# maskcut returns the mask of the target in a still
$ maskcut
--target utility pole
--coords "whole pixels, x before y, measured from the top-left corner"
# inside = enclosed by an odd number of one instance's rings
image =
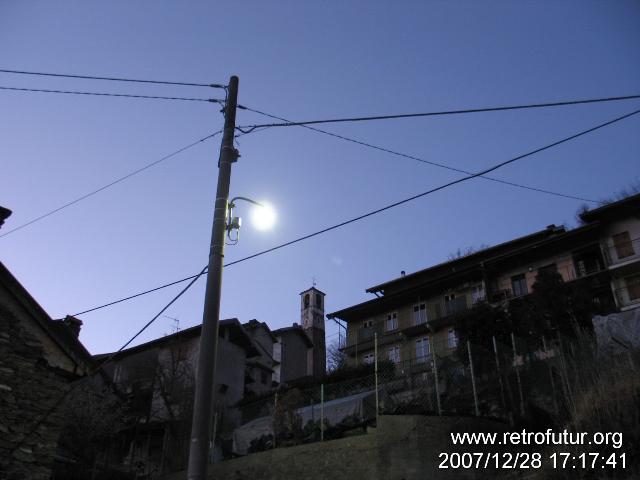
[[[200,346],[198,361],[188,466],[188,480],[205,480],[208,462],[212,420],[213,392],[217,351],[220,305],[227,211],[232,163],[236,162],[239,155],[234,146],[235,121],[239,80],[237,76],[232,76],[229,81],[226,104],[224,108],[225,121],[218,165],[219,171],[209,258]]]

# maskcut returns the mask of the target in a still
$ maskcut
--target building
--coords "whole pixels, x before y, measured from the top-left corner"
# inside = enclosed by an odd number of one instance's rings
[[[53,320],[1,262],[0,265],[0,478],[50,479],[59,438],[64,422],[62,413],[64,402],[63,394],[68,390],[71,383],[87,375],[94,366],[91,357],[78,338],[82,321],[71,317],[61,320]]]
[[[329,314],[328,318],[346,323],[346,344],[344,350],[351,365],[374,361],[374,338],[378,339],[379,357],[397,363],[408,361],[420,363],[426,362],[432,353],[446,355],[454,352],[459,339],[454,327],[455,317],[479,304],[497,305],[529,294],[539,271],[546,270],[557,271],[565,282],[574,282],[590,295],[599,312],[605,314],[640,307],[640,194],[581,214],[583,225],[571,230],[553,225],[539,231],[466,256],[405,275],[366,289],[377,298]]]
[[[312,374],[312,368],[309,362],[312,354],[313,344],[304,329],[296,322],[291,326],[278,329],[272,332],[278,341],[274,345],[274,359],[278,364],[275,370],[274,380],[280,384],[289,383],[293,381],[308,377]]]
[[[315,378],[322,378],[326,373],[326,355],[325,332],[324,300],[325,294],[313,286],[312,288],[300,293],[301,313],[301,324],[303,329],[311,341],[313,345],[312,349],[308,352],[309,357],[307,363],[309,369],[307,373]]]
[[[116,445],[110,446],[108,462],[113,466],[120,466],[135,470],[138,475],[152,478],[160,474],[185,468],[188,450],[194,395],[195,375],[200,342],[200,325],[121,351],[105,368],[117,387],[129,397],[129,413],[135,420],[133,427],[122,434]],[[224,441],[224,434],[231,431],[240,421],[240,411],[233,407],[245,396],[247,364],[248,359],[258,357],[260,353],[255,344],[237,319],[220,320],[215,381],[215,410],[216,437],[220,445]],[[98,360],[111,354],[97,355]]]
[[[274,379],[275,372],[274,368],[277,368],[278,364],[273,358],[274,352],[274,346],[278,341],[266,323],[253,319],[248,322],[243,324],[244,329],[252,339],[260,355],[247,359],[247,368],[245,380],[247,394],[260,395],[271,390],[275,385],[273,383],[279,381]]]

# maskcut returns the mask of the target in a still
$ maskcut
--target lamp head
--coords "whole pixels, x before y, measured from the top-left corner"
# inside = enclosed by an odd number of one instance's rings
[[[259,230],[267,230],[272,228],[276,221],[276,213],[274,209],[267,203],[262,202],[259,204],[255,204],[251,212],[251,220],[254,226]]]

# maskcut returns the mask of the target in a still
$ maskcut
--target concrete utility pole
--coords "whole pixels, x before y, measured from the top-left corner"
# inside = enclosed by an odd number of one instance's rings
[[[233,144],[239,80],[237,76],[232,76],[228,86],[227,99],[224,111],[225,121],[218,165],[219,171],[210,249],[203,318],[197,372],[188,466],[188,480],[205,480],[209,454],[214,391],[213,393],[216,362],[221,292],[227,211],[232,163],[236,162],[239,155]]]

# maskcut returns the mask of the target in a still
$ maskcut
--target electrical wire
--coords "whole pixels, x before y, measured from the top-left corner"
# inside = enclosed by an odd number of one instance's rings
[[[479,177],[512,163],[570,141],[626,119],[638,114],[640,110],[636,110],[564,138],[494,165],[477,173],[466,176],[447,183],[377,209],[331,226],[245,257],[225,264],[224,267],[232,266],[303,241],[337,229],[399,206],[471,179]],[[76,316],[95,311],[134,298],[195,278],[194,275],[121,299],[74,314]]]
[[[371,121],[410,118],[465,114],[516,110],[533,109],[564,106],[619,101],[627,100],[640,99],[640,95],[631,95],[627,96],[623,96],[576,100],[519,105],[454,110],[416,113],[361,117],[353,117],[305,121],[299,122],[291,122],[254,125],[235,127],[243,133],[249,133],[257,128],[270,127],[284,127],[308,125],[332,123]]]
[[[185,151],[223,132],[220,130],[181,148],[125,175],[99,188],[81,196],[65,204],[35,218],[10,230],[0,235],[0,238],[4,237],[35,223],[92,196],[152,167]]]
[[[13,448],[12,451],[17,450],[46,420],[51,415],[60,407],[65,398],[79,386],[98,373],[109,363],[123,350],[129,345],[153,323],[191,287],[206,270],[206,266],[200,273],[194,276],[192,281],[187,285],[150,320],[135,334],[116,351],[110,354],[103,360],[90,372],[87,375],[72,383],[43,415],[36,421],[32,427]]]
[[[133,98],[140,99],[156,99],[165,100],[188,101],[206,102],[213,103],[224,104],[223,100],[217,99],[192,98],[188,97],[179,97],[157,96],[146,95],[124,94],[96,92],[77,91],[57,90],[47,89],[25,88],[0,86],[0,90],[47,93],[66,94],[96,96]]]
[[[411,155],[403,153],[351,138],[306,125],[298,125],[304,128],[349,142],[398,156],[452,171],[469,175],[474,173],[469,171],[449,166],[445,164],[430,161]],[[482,178],[487,180],[537,192],[580,201],[597,204],[602,204],[602,202],[595,200],[562,193],[500,179],[493,177],[482,176]],[[291,122],[287,119],[244,106],[237,106],[239,108],[259,114],[268,117],[284,121]],[[256,133],[264,129],[260,129],[253,132]]]
[[[5,73],[26,75],[54,77],[73,78],[77,79],[100,80],[110,81],[143,83],[152,84],[174,85],[218,88],[225,89],[227,86],[220,84],[208,84],[200,83],[178,82],[170,81],[152,80],[136,79],[112,77],[91,76],[70,74],[63,74],[39,72],[15,70],[4,69],[0,69],[0,73]]]

